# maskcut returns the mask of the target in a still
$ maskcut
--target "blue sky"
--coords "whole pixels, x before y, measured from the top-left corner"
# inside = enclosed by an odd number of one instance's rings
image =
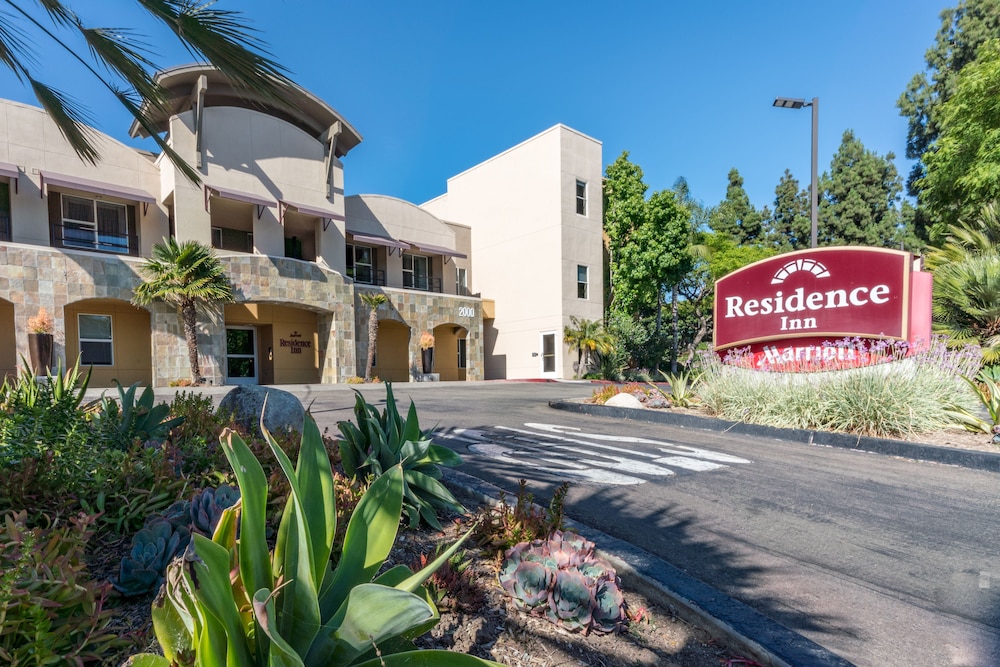
[[[347,193],[382,193],[421,203],[445,191],[446,179],[560,122],[602,141],[605,166],[625,150],[643,169],[651,191],[671,187],[679,176],[686,177],[695,196],[711,206],[724,197],[728,170],[737,166],[754,205],[772,204],[775,186],[786,167],[807,187],[810,167],[810,112],[771,108],[774,96],[820,98],[819,165],[822,173],[849,127],[873,151],[896,154],[896,166],[904,176],[910,168],[905,153],[906,124],[894,104],[912,76],[924,67],[923,55],[933,42],[941,11],[958,0],[843,0],[837,3],[636,1],[563,3],[515,0],[499,3],[454,0],[415,2],[300,0],[221,0],[216,7],[244,10],[277,60],[289,68],[294,79],[343,114],[365,139],[344,160]],[[128,118],[109,95],[87,86],[83,74],[60,53],[48,48],[38,57],[46,72],[42,78],[89,105],[96,127],[127,143]],[[189,62],[193,58],[129,2],[76,0],[73,4],[86,23],[115,27],[134,26],[146,35],[158,65],[169,66]],[[6,72],[1,72],[0,96],[34,104],[31,93]]]

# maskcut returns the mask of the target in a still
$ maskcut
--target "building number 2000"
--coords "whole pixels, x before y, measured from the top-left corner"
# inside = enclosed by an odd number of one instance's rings
[[[457,310],[457,315],[460,317],[474,317],[475,312],[474,308],[470,307],[459,307]]]

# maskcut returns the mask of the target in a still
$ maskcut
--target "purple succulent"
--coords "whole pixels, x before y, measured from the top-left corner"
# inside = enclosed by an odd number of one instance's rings
[[[549,597],[549,590],[553,577],[552,572],[542,564],[530,561],[521,561],[507,579],[501,583],[504,589],[512,598],[514,603],[518,608],[530,610],[546,602]]]
[[[593,615],[592,629],[599,633],[608,633],[620,631],[626,619],[624,599],[617,578],[611,569],[611,577],[598,579],[595,598],[596,604]]]
[[[561,570],[556,573],[551,592],[548,597],[548,606],[545,612],[545,616],[554,623],[561,625],[570,630],[581,630],[585,632],[590,628],[594,611],[597,605],[593,592],[593,580],[576,571],[568,570]]]

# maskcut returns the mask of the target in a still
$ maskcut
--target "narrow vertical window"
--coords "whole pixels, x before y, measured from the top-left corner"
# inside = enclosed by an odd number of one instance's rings
[[[459,369],[465,369],[467,366],[467,338],[459,338],[457,341],[457,351],[458,357],[457,361]]]
[[[11,226],[11,210],[10,187],[8,183],[0,183],[0,241],[11,241],[12,237]]]
[[[588,277],[589,271],[587,266],[583,265],[578,265],[577,269],[578,273],[577,277],[578,289],[578,299],[588,299],[589,283]]]
[[[96,315],[80,314],[78,317],[79,331],[80,365],[113,366],[113,353],[112,320],[110,315]]]
[[[542,373],[550,373],[555,372],[556,368],[555,334],[543,334],[542,339]]]
[[[464,296],[468,295],[467,270],[464,268],[456,268],[456,294],[459,295]]]
[[[587,185],[584,181],[576,180],[576,214],[587,216]]]

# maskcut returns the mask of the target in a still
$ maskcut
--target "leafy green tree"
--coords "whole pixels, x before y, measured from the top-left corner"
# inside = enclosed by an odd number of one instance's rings
[[[6,0],[7,12],[0,12],[0,63],[31,88],[35,96],[81,159],[95,164],[100,158],[100,153],[88,120],[87,109],[65,93],[49,86],[36,78],[35,73],[42,56],[51,58],[54,50],[81,64],[93,81],[109,91],[149,134],[171,161],[193,182],[199,182],[199,176],[156,131],[150,119],[150,110],[166,110],[168,92],[154,81],[152,72],[157,69],[141,36],[128,29],[87,27],[69,3],[58,0]],[[281,100],[289,83],[285,69],[269,57],[255,31],[242,21],[238,12],[215,8],[213,3],[192,2],[185,0],[135,0],[138,4],[171,32],[192,55],[217,67],[239,87],[270,99]]]
[[[359,293],[359,298],[369,309],[368,334],[368,348],[365,375],[364,378],[369,383],[372,379],[372,372],[374,364],[377,343],[378,329],[378,315],[377,310],[379,306],[387,302],[388,298],[384,293],[364,291]]]
[[[976,343],[981,346],[985,363],[993,364],[1000,362],[1000,211],[995,204],[988,204],[981,209],[979,215],[950,226],[947,242],[927,255],[927,266],[933,275],[933,330],[946,336],[952,344]]]
[[[777,248],[760,244],[740,245],[729,234],[711,233],[700,233],[696,242],[706,250],[696,258],[694,268],[679,285],[680,300],[679,305],[679,335],[685,358],[683,364],[689,367],[701,343],[711,337],[714,324],[712,310],[715,284],[718,279],[744,266],[777,254]]]
[[[137,305],[147,305],[155,301],[163,301],[179,308],[186,338],[192,381],[200,385],[204,379],[201,374],[197,346],[197,305],[234,301],[232,287],[223,267],[212,248],[195,241],[179,242],[172,237],[152,246],[152,256],[141,265],[139,270],[144,282],[137,286],[133,294],[132,302]]]
[[[611,336],[605,331],[601,322],[587,319],[581,319],[571,316],[571,325],[564,326],[564,342],[568,344],[571,351],[576,350],[578,357],[577,366],[577,378],[583,376],[591,364],[593,353],[607,354],[613,351],[614,347]]]
[[[937,108],[938,135],[930,150],[924,154],[925,176],[920,180],[921,200],[937,225],[952,226],[963,220],[974,219],[985,204],[1000,200],[1000,108],[996,105],[1000,95],[1000,38],[984,42],[976,60],[968,64],[954,79],[953,95]]]
[[[608,312],[624,312],[637,317],[644,310],[651,312],[661,306],[663,295],[690,267],[686,250],[690,235],[690,216],[671,190],[660,191],[645,199],[646,185],[642,180],[642,169],[628,160],[628,154],[624,153],[606,170],[605,189],[605,232],[611,268],[612,296]]]
[[[805,249],[810,247],[811,238],[811,205],[808,190],[800,189],[798,180],[794,178],[790,170],[786,169],[775,189],[774,210],[769,219],[769,238],[771,243],[783,251]]]
[[[921,190],[920,180],[923,175],[923,158],[940,133],[940,106],[949,100],[956,88],[955,80],[962,69],[975,60],[978,49],[986,41],[1000,36],[1000,0],[961,0],[957,7],[945,9],[941,14],[941,24],[934,43],[925,54],[926,71],[914,75],[897,103],[901,115],[908,119],[908,128],[906,157],[917,161],[907,182],[911,195],[918,195]]]
[[[831,163],[830,171],[823,174],[820,182],[819,245],[863,245],[887,247],[896,247],[909,235],[904,227],[905,222],[899,208],[902,186],[901,180],[892,161],[895,157],[891,152],[883,157],[867,149],[851,130],[846,130],[841,144]]]
[[[641,225],[645,215],[645,193],[648,187],[643,180],[642,168],[628,160],[628,151],[624,151],[607,169],[603,185],[604,205],[604,238],[608,259],[609,274],[606,283],[610,291],[610,297],[605,300],[607,313],[630,310],[629,306],[623,303],[620,293],[624,277],[619,276],[620,256],[634,229]]]
[[[735,167],[729,171],[726,198],[712,211],[709,222],[709,226],[714,232],[729,234],[740,243],[753,243],[760,239],[763,233],[763,215],[753,207],[743,186],[744,181]]]

